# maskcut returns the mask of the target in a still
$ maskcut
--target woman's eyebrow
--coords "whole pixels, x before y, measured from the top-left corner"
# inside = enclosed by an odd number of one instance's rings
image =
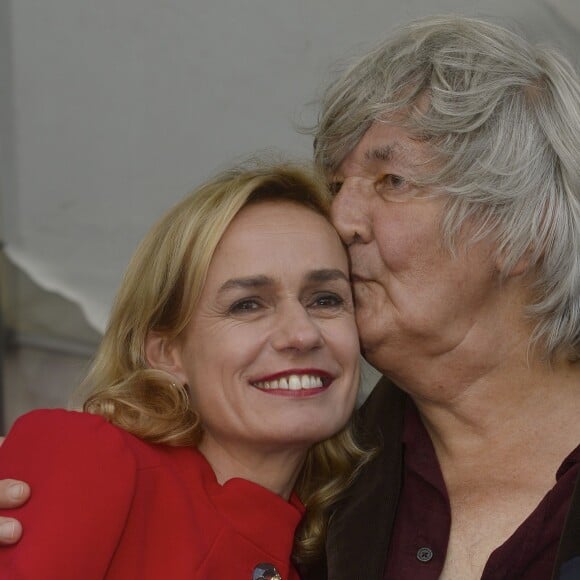
[[[306,277],[307,280],[313,282],[325,282],[337,280],[343,280],[349,283],[349,278],[342,270],[338,269],[317,269],[309,272]]]
[[[242,277],[229,279],[220,286],[219,292],[237,288],[253,288],[270,286],[275,283],[273,279],[264,275],[258,275],[256,276]]]
[[[218,292],[222,292],[235,289],[262,288],[275,285],[276,281],[272,278],[264,275],[253,276],[234,278],[228,280],[221,285]],[[337,280],[342,280],[349,282],[348,276],[341,269],[325,268],[308,271],[306,278],[307,282],[325,282]]]

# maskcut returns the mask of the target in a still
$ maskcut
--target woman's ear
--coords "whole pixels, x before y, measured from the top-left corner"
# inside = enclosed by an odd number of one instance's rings
[[[145,355],[147,362],[151,368],[164,371],[173,375],[184,384],[188,382],[183,369],[180,346],[178,340],[171,340],[163,333],[153,331],[149,331],[145,341]]]

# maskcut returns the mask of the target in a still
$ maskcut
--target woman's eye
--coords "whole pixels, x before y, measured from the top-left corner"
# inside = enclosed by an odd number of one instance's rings
[[[331,308],[341,306],[344,302],[343,298],[336,294],[332,293],[326,293],[315,297],[312,303],[313,307],[326,308]]]
[[[335,182],[330,182],[328,185],[328,189],[332,198],[336,197],[340,191],[341,187],[342,187],[342,183],[337,181],[333,181]]]
[[[239,300],[230,306],[229,311],[231,313],[243,313],[257,311],[260,307],[260,302],[256,299],[251,298]]]

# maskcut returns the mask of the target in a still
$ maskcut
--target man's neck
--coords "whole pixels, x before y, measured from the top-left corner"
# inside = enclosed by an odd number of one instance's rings
[[[475,453],[489,446],[491,442],[506,441],[506,445],[511,446],[519,439],[528,441],[531,433],[536,433],[540,439],[549,438],[562,430],[564,421],[574,418],[579,427],[573,430],[579,435],[576,443],[580,443],[580,365],[565,364],[551,370],[546,363],[531,363],[531,366],[517,368],[497,368],[469,383],[453,384],[445,397],[432,398],[417,394],[411,394],[434,442],[439,449],[448,453],[469,453],[471,448]],[[538,432],[540,428],[547,429],[553,426],[554,432],[545,431],[543,435]]]

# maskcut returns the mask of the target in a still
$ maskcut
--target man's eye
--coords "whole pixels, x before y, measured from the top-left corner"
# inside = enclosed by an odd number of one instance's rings
[[[379,184],[389,187],[393,189],[400,189],[406,185],[406,180],[402,177],[398,175],[392,174],[387,174],[379,180]]]
[[[411,181],[399,175],[393,174],[386,174],[375,182],[375,190],[382,198],[390,201],[403,202],[409,199],[414,198],[418,195],[419,191],[418,187]]]
[[[331,196],[334,197],[339,193],[342,186],[342,182],[336,181],[335,181],[328,184],[328,188]]]

